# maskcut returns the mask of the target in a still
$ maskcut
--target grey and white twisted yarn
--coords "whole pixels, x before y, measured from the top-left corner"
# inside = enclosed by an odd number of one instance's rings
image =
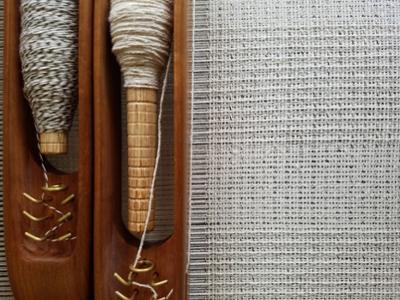
[[[111,8],[109,17],[113,47],[113,51],[117,58],[121,67],[124,77],[125,87],[137,87],[158,89],[162,72],[164,70],[170,50],[170,46],[172,23],[172,0],[139,0],[134,1],[120,0],[112,0]]]
[[[40,133],[45,132],[64,131],[70,129],[77,96],[77,59],[78,47],[77,43],[78,17],[78,6],[76,0],[22,0],[20,5],[21,19],[20,52],[22,72],[24,81],[24,93],[30,104],[37,129]]]

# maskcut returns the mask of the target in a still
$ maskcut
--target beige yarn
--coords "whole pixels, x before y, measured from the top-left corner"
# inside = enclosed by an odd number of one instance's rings
[[[140,1],[112,0],[109,19],[113,46],[113,51],[117,58],[122,70],[124,77],[125,87],[137,87],[158,89],[162,71],[165,67],[169,52],[170,46],[172,23],[172,1],[168,0],[144,0]]]
[[[112,0],[109,19],[114,52],[121,67],[126,88],[146,88],[158,90],[162,73],[166,67],[166,73],[167,75],[170,63],[170,46],[172,27],[172,1],[168,0],[160,1],[148,0],[142,1]],[[162,104],[165,94],[167,77],[164,77],[160,99],[160,108],[158,114],[157,155],[156,153],[155,163],[148,204],[148,211],[139,247],[134,260],[133,266],[135,267],[140,259],[150,218],[152,203],[154,196],[154,191],[155,179],[159,163],[160,153]],[[155,289],[150,285],[132,281],[131,284],[137,287],[148,289],[152,292],[154,299],[158,299],[158,295]],[[172,296],[173,290],[170,290],[166,298],[167,300]]]

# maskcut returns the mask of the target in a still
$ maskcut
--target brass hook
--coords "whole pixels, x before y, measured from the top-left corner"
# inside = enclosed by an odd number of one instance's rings
[[[136,268],[133,264],[129,266],[129,268],[132,272],[137,273],[144,273],[152,271],[154,268],[154,264],[152,261],[145,259],[143,259],[138,262]]]
[[[24,192],[23,195],[24,197],[33,202],[39,204],[43,203],[44,201],[45,200],[41,199],[40,200],[35,198],[32,196]]]
[[[125,300],[134,300],[139,292],[137,289],[135,289],[131,297],[129,297],[129,298],[121,293],[122,292],[116,291],[115,293],[120,299]]]
[[[70,212],[68,212],[66,213],[57,220],[58,224],[59,223],[63,222],[72,218],[72,213]]]
[[[72,237],[72,235],[70,232],[62,236],[51,240],[53,242],[65,241],[66,240]]]
[[[164,285],[168,283],[168,282],[167,278],[166,280],[155,281],[159,276],[158,272],[154,273],[152,283],[151,281],[151,286],[154,287],[158,287]]]
[[[25,210],[23,210],[23,215],[25,216],[32,221],[37,222],[41,222],[48,219],[52,217],[52,215],[47,215],[42,217],[38,217],[34,216]]]
[[[42,237],[37,236],[29,232],[25,232],[25,236],[26,236],[31,239],[38,242],[42,242],[48,239],[50,237],[46,235]],[[55,242],[64,241],[71,238],[72,236],[71,232],[66,234],[60,237],[53,239],[50,240],[53,242]]]
[[[61,203],[61,205],[64,205],[72,201],[75,197],[75,196],[76,195],[72,194],[70,195],[64,199]]]
[[[132,282],[131,281],[127,281],[121,277],[118,273],[114,273],[114,277],[123,285],[127,286],[131,286]]]
[[[69,232],[58,237],[55,237],[57,230],[62,227],[64,223],[70,220],[73,216],[73,212],[68,212],[64,213],[48,203],[46,203],[54,199],[52,196],[48,195],[48,192],[57,192],[65,190],[68,188],[66,184],[58,184],[48,185],[46,182],[45,186],[42,186],[43,193],[42,194],[41,199],[37,199],[27,193],[22,193],[23,197],[37,204],[41,204],[48,209],[54,212],[58,215],[57,223],[55,224],[41,236],[38,236],[30,232],[25,232],[25,236],[35,241],[40,242],[46,241],[57,242],[76,239],[71,232]],[[34,216],[29,211],[23,210],[22,212],[25,217],[34,222],[41,222],[56,216],[52,214],[40,217]],[[75,194],[71,194],[61,201],[61,205],[64,205],[70,202],[75,198]]]
[[[25,232],[25,236],[26,236],[31,239],[35,241],[40,242],[44,241],[48,238],[46,236],[42,237],[39,237],[35,235],[28,232]]]
[[[118,297],[119,298],[123,300],[131,300],[131,298],[129,298],[124,295],[118,291],[115,292],[115,293]]]
[[[171,289],[167,296],[160,298],[155,298],[154,296],[149,299],[151,300],[167,300],[171,298],[169,297],[171,297],[173,293],[173,289]]]
[[[116,278],[119,283],[127,287],[130,287],[136,283],[132,278],[134,276],[139,276],[140,273],[144,273],[152,271],[155,267],[155,264],[151,261],[147,259],[140,259],[134,268],[134,263],[129,266],[130,273],[129,271],[128,280],[126,280],[119,275],[118,273],[114,273],[114,277]],[[160,276],[158,272],[154,272],[152,281],[148,284],[144,285],[147,287],[156,288],[164,285],[168,283],[168,280],[158,280]],[[119,291],[115,291],[115,293],[119,299],[124,300],[133,300],[139,292],[139,289],[135,289],[134,294],[130,298],[126,296]],[[168,295],[164,297],[158,298],[158,295],[153,295],[149,300],[167,300],[171,297],[173,290],[171,290]]]
[[[48,192],[56,192],[65,190],[67,187],[66,185],[62,184],[56,184],[52,185],[46,185],[42,187],[42,190]]]

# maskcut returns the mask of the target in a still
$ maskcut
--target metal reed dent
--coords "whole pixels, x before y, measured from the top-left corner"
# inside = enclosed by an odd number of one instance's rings
[[[156,271],[154,271],[156,265],[151,261],[147,259],[140,259],[137,264],[135,268],[132,264],[130,267],[130,271],[126,279],[125,279],[117,273],[114,274],[115,279],[122,285],[126,287],[135,287],[130,298],[119,291],[115,291],[116,298],[123,300],[134,300],[140,293],[141,289],[150,289],[153,293],[149,300],[169,300],[173,293],[173,289],[169,291],[168,295],[160,298],[157,293],[155,289],[164,285],[168,284],[168,280],[159,280],[160,274]],[[149,272],[153,272],[152,276],[152,280],[148,283],[140,282],[133,280],[135,277]]]
[[[66,223],[72,219],[73,213],[69,211],[64,213],[48,203],[54,198],[46,193],[54,193],[66,190],[68,188],[65,184],[60,184],[48,185],[46,181],[46,185],[42,187],[43,192],[40,199],[37,199],[29,194],[24,192],[22,195],[28,200],[36,204],[41,205],[45,207],[52,212],[50,214],[38,217],[34,215],[26,210],[22,211],[23,216],[30,220],[34,222],[39,223],[49,220],[57,215],[58,217],[55,222],[43,235],[39,236],[30,232],[26,231],[25,236],[34,241],[39,242],[49,241],[52,242],[59,242],[63,241],[72,240],[76,238],[71,232],[62,235],[57,237],[56,232]],[[70,202],[75,198],[75,194],[71,194],[59,203],[62,205],[65,205]]]

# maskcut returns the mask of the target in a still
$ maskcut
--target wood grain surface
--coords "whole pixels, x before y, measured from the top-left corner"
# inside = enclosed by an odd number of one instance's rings
[[[67,132],[62,131],[60,132],[46,132],[42,133],[39,135],[40,145],[40,149],[43,154],[54,155],[63,154],[67,153],[68,147],[68,136]]]
[[[115,271],[122,276],[126,277],[137,250],[138,240],[130,234],[123,224],[121,217],[121,170],[120,157],[121,149],[120,106],[121,96],[120,73],[118,65],[111,51],[111,46],[108,21],[109,0],[95,0],[94,30],[94,74],[95,140],[95,199],[94,246],[94,278],[95,300],[102,300],[115,299],[115,291],[120,291],[129,297],[133,292],[132,287],[125,287],[114,278]],[[186,262],[185,243],[185,210],[185,123],[186,75],[186,4],[184,0],[176,0],[174,6],[174,44],[174,128],[173,132],[174,136],[174,233],[167,240],[154,244],[146,244],[143,253],[142,257],[155,262],[155,269],[161,279],[169,279],[168,284],[157,290],[163,297],[173,287],[174,293],[171,299],[182,300],[186,298],[185,267]],[[150,299],[150,293],[141,291],[135,299]]]
[[[71,221],[67,223],[59,234],[71,232],[78,237],[74,240],[54,243],[48,242],[36,242],[26,237],[25,232],[42,233],[50,225],[46,222],[35,224],[23,216],[22,211],[27,210],[38,215],[45,212],[42,206],[29,201],[23,196],[24,192],[36,197],[40,197],[44,181],[42,171],[39,164],[34,128],[28,103],[24,98],[22,89],[23,85],[20,69],[19,50],[20,19],[19,12],[19,0],[5,0],[5,32],[4,111],[5,115],[4,124],[4,159],[4,200],[7,259],[11,284],[16,299],[31,300],[45,299],[86,300],[91,298],[91,279],[92,275],[91,252],[91,235],[92,213],[91,207],[92,189],[92,71],[92,17],[93,9],[91,0],[80,1],[79,58],[79,136],[80,142],[79,171],[72,174],[64,174],[50,168],[49,177],[50,183],[62,183],[68,186],[67,190],[55,194],[56,205],[69,194],[75,194],[75,199],[62,208],[73,213]]]
[[[130,88],[127,92],[127,133],[128,157],[128,230],[133,233],[140,233],[144,231],[145,224],[148,212],[153,174],[155,168],[157,145],[157,124],[158,98],[157,91],[153,89],[143,88]],[[149,231],[153,230],[155,225],[154,215],[155,216],[154,202],[152,204],[150,218],[147,229]]]

